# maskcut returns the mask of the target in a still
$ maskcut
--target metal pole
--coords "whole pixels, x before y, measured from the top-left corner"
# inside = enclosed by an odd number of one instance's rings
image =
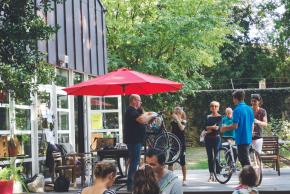
[[[230,79],[231,81],[232,89],[234,89],[234,86],[233,81],[234,80]]]

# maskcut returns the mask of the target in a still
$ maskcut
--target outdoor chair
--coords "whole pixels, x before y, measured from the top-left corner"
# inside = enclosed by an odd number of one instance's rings
[[[278,137],[274,137],[274,136],[272,137],[263,137],[263,143],[262,152],[260,155],[263,163],[267,164],[271,163],[273,168],[274,166],[274,171],[275,169],[280,177],[280,161],[279,150],[279,146]]]
[[[67,172],[71,172],[71,182],[74,183],[76,182],[76,170],[78,166],[74,163],[71,163],[67,164],[66,159],[66,158],[61,155],[61,152],[53,152],[52,154],[53,158],[54,166],[53,164],[52,177],[52,182],[54,183],[57,177],[62,175],[66,177],[69,177],[69,173]]]

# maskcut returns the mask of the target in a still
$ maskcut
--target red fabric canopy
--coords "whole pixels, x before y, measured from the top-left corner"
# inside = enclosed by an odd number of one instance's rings
[[[124,68],[123,68],[98,77],[94,79],[86,81],[64,89],[68,95],[81,95],[98,96],[119,95],[142,94],[153,94],[172,91],[176,91],[182,88],[182,83],[175,82],[150,75],[138,72]]]

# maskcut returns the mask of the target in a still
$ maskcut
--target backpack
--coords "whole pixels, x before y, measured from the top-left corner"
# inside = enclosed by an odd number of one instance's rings
[[[62,175],[58,177],[55,181],[54,186],[54,190],[57,192],[68,192],[70,184],[70,180],[65,177],[65,176]]]

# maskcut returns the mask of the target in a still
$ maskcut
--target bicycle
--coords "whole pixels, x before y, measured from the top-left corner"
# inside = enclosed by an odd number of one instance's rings
[[[178,160],[181,154],[181,143],[178,137],[172,133],[167,131],[164,120],[162,112],[159,113],[153,113],[157,115],[156,116],[148,125],[146,129],[146,142],[145,149],[150,148],[155,148],[160,150],[163,152],[165,152],[166,158],[165,164],[172,164]]]
[[[224,142],[218,152],[218,159],[215,163],[214,175],[217,181],[222,184],[226,184],[231,178],[233,173],[237,172],[239,170],[237,166],[237,146],[229,142]],[[249,152],[249,157],[251,166],[255,169],[257,176],[257,182],[256,186],[260,185],[262,181],[262,164],[261,159],[259,153],[255,150],[254,150],[251,145]]]

